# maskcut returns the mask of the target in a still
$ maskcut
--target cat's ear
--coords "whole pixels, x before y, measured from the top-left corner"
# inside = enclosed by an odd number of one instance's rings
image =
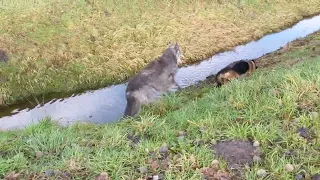
[[[177,42],[176,41],[174,48],[177,52],[179,50],[179,46]]]

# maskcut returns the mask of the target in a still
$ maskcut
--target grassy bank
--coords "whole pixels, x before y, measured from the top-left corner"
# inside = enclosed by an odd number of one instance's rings
[[[260,142],[260,147],[263,154],[262,159],[259,163],[254,163],[250,169],[244,170],[244,179],[258,179],[257,174],[258,169],[265,169],[269,174],[267,179],[294,179],[295,175],[305,172],[306,178],[320,172],[320,143],[317,138],[320,134],[320,123],[319,118],[320,106],[320,78],[317,74],[320,70],[319,39],[319,32],[305,39],[293,42],[288,47],[260,59],[259,64],[266,67],[260,69],[250,77],[241,81],[234,81],[220,88],[216,88],[208,84],[203,84],[199,87],[193,87],[186,89],[181,92],[167,96],[157,103],[149,107],[145,107],[141,115],[134,121],[128,120],[116,124],[100,125],[90,125],[78,124],[64,128],[54,124],[49,120],[45,120],[40,124],[29,127],[22,131],[0,132],[0,177],[7,175],[11,172],[20,173],[19,177],[39,179],[50,176],[54,179],[54,175],[66,178],[92,179],[102,172],[107,172],[112,179],[135,179],[157,174],[162,175],[167,179],[201,179],[201,173],[200,168],[210,166],[212,160],[217,159],[221,162],[218,167],[222,170],[226,170],[226,163],[215,155],[209,146],[221,140],[238,139],[252,139]],[[155,157],[160,157],[159,150],[168,152],[169,156],[156,162]],[[294,168],[293,172],[287,172],[284,167],[287,163],[292,164]],[[300,128],[308,128],[300,137],[296,131]]]
[[[128,1],[82,0],[70,1],[60,0],[50,1],[46,0],[32,1],[2,0],[0,4],[0,48],[8,52],[11,59],[9,64],[0,63],[0,77],[5,83],[0,83],[0,90],[3,100],[10,104],[21,98],[54,92],[73,92],[77,90],[94,88],[125,80],[162,52],[169,41],[177,40],[181,45],[186,57],[186,63],[191,63],[208,57],[219,51],[228,49],[240,44],[260,37],[267,33],[277,31],[302,19],[303,17],[319,13],[320,2],[315,0],[304,1],[290,0],[278,1],[274,0],[264,1],[251,0],[229,1],[151,1]]]

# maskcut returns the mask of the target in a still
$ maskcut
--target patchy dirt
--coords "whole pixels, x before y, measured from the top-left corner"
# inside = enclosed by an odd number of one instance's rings
[[[320,180],[320,174],[316,174],[312,176],[311,179],[312,180]]]
[[[222,158],[228,163],[228,167],[230,170],[237,169],[242,169],[240,168],[246,165],[250,165],[253,162],[254,158],[262,156],[261,155],[260,148],[258,147],[254,147],[252,143],[248,141],[240,140],[235,140],[231,141],[228,141],[220,142],[213,146],[212,149],[214,149],[216,154],[217,155]]]
[[[101,174],[95,177],[95,180],[110,180],[110,178],[108,174],[109,173],[103,172]]]
[[[200,169],[201,175],[202,173],[202,178],[208,180],[242,180],[241,174],[232,172],[219,169],[219,161],[217,160],[213,160],[210,167],[205,167]]]
[[[230,174],[224,171],[220,170],[219,171],[217,167],[211,167],[207,168],[203,168],[201,172],[203,176],[204,179],[209,180],[231,180]]]
[[[300,136],[308,140],[310,140],[314,138],[314,132],[312,132],[309,128],[301,127],[299,128],[298,128],[297,132],[299,135]]]
[[[317,109],[318,104],[313,100],[308,99],[304,99],[302,100],[297,102],[297,108],[298,112],[302,113],[301,114],[310,112],[314,112],[318,110]],[[320,97],[320,92],[319,94],[319,99]],[[316,91],[315,93],[317,93]]]
[[[6,52],[0,49],[0,62],[6,62],[10,59],[9,58]]]
[[[46,178],[52,177],[64,179],[71,179],[71,177],[69,173],[68,172],[64,172],[57,170],[46,170],[44,173],[45,177],[48,177]]]
[[[7,180],[19,180],[20,174],[18,173],[13,172],[9,173],[7,176],[6,175],[4,179]]]
[[[288,149],[284,151],[283,155],[287,158],[293,158],[297,156],[298,154],[299,153],[295,150],[291,149]]]
[[[151,152],[150,155],[151,157],[146,161],[147,166],[138,167],[137,170],[137,171],[144,177],[139,179],[147,180],[160,179],[158,180],[164,179],[164,174],[161,172],[165,172],[169,167],[169,163],[173,164],[174,165],[173,157],[179,158],[178,156],[174,156],[174,155],[167,156],[162,154],[158,154],[155,152]]]
[[[133,146],[138,144],[140,142],[141,138],[141,137],[130,134],[127,135],[128,140],[130,140]]]
[[[196,156],[191,154],[191,155],[187,157],[183,157],[179,151],[174,151],[174,147],[170,147],[166,144],[163,144],[157,151],[153,151],[149,153],[149,156],[146,161],[146,166],[138,166],[140,165],[135,166],[135,168],[140,175],[143,176],[139,179],[147,180],[151,180],[158,179],[160,180],[165,178],[165,173],[170,167],[170,169],[174,169],[177,171],[181,171],[183,167],[181,163],[184,161],[188,161],[188,162],[190,166],[193,170],[199,169],[203,169],[204,168],[200,166],[200,163],[196,157]],[[218,173],[218,169],[214,171]]]

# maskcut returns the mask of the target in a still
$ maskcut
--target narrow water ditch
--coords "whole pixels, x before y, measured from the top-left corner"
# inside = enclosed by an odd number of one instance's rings
[[[108,123],[115,122],[121,118],[126,105],[125,92],[126,84],[120,84],[92,91],[87,91],[83,93],[60,99],[56,98],[46,103],[35,106],[25,104],[12,106],[2,110],[0,114],[0,130],[17,129],[23,128],[29,124],[36,123],[48,116],[62,125],[67,125],[78,121],[94,123]],[[308,19],[302,20],[292,27],[277,33],[267,35],[257,41],[253,41],[245,45],[241,45],[234,48],[234,50],[220,53],[198,64],[180,68],[177,74],[177,78],[178,84],[182,87],[187,87],[205,79],[209,76],[216,73],[222,68],[232,62],[243,59],[249,60],[259,58],[266,54],[270,53],[279,49],[288,43],[297,39],[305,37],[315,32],[320,30],[320,15]]]

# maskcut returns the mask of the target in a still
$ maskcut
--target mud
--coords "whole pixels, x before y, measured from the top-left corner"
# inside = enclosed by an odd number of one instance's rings
[[[315,138],[315,134],[311,129],[303,127],[299,127],[301,128],[298,128],[297,132],[299,136],[306,139],[307,140],[313,140],[311,139]]]
[[[234,169],[238,169],[238,170],[247,165],[251,165],[254,159],[254,157],[259,157],[262,155],[259,147],[254,147],[252,142],[247,141],[243,140],[231,140],[233,141],[228,141],[220,142],[213,146],[212,148],[215,152],[216,155],[222,158],[226,161],[228,165],[228,169],[232,170]]]
[[[320,174],[316,174],[312,176],[311,179],[312,180],[320,180]]]
[[[10,59],[9,58],[6,52],[0,49],[0,62],[6,62]]]

